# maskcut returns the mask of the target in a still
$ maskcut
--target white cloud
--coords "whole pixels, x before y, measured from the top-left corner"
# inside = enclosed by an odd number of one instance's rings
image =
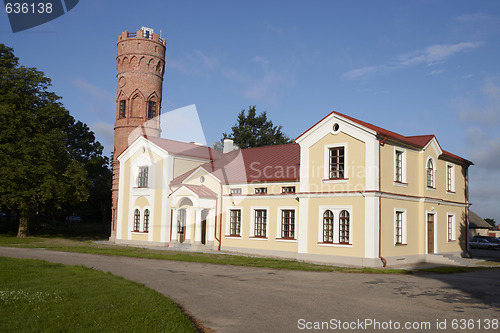
[[[168,68],[176,70],[181,72],[187,75],[191,75],[200,76],[207,75],[215,70],[219,65],[219,61],[215,56],[211,56],[207,55],[199,50],[197,50],[193,53],[187,55],[180,59],[170,58],[168,62]]]
[[[82,79],[78,78],[73,81],[76,86],[82,89],[88,93],[89,94],[98,99],[104,100],[110,102],[115,102],[115,95],[105,90]]]
[[[429,76],[442,74],[442,73],[446,72],[443,70],[434,70],[432,71],[428,74]]]
[[[484,218],[488,217],[500,221],[500,193],[497,188],[500,182],[500,89],[499,78],[488,77],[479,89],[469,91],[467,95],[458,97],[452,102],[452,106],[456,109],[460,120],[468,125],[466,136],[467,140],[464,149],[468,157],[475,164],[469,168],[470,189],[470,199],[473,205],[471,209]]]
[[[365,78],[376,73],[392,71],[414,66],[421,65],[431,66],[440,63],[444,63],[449,58],[458,53],[468,51],[476,48],[483,44],[480,42],[460,42],[462,43],[450,44],[442,44],[434,45],[418,50],[406,54],[402,54],[395,57],[396,60],[390,61],[383,64],[372,66],[367,66],[345,72],[342,76],[347,79],[351,80]]]

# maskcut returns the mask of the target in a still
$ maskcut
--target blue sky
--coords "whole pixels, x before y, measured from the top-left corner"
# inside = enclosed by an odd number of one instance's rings
[[[282,125],[285,133],[295,138],[331,111],[335,110],[404,135],[435,134],[443,149],[472,160],[475,164],[470,169],[472,207],[480,216],[500,219],[500,41],[500,1],[437,1],[221,1],[113,1],[81,0],[74,9],[53,21],[29,30],[12,34],[5,12],[0,15],[0,42],[12,47],[23,65],[38,68],[53,80],[53,88],[74,117],[88,124],[109,154],[112,150],[116,84],[116,41],[123,30],[134,31],[142,26],[150,27],[167,39],[167,62],[163,92],[162,113],[195,104],[208,143],[216,141],[234,124],[237,113],[255,104],[258,111],[267,111],[272,122]]]

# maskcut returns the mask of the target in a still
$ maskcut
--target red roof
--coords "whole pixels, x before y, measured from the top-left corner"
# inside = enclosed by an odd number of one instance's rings
[[[285,181],[298,181],[300,173],[300,148],[298,144],[294,144],[278,145],[238,150],[223,154],[222,158],[202,165],[201,167],[219,179],[223,184],[240,183],[266,182]],[[172,180],[171,185],[180,184],[199,168],[196,168]]]
[[[189,143],[154,137],[147,137],[147,139],[157,145],[161,148],[165,150],[170,154],[196,158],[208,160],[213,160],[221,158],[222,153],[211,148],[193,143]]]
[[[213,191],[211,190],[207,187],[203,185],[196,185],[184,184],[181,188],[185,187],[194,193],[200,198],[217,198],[217,194]],[[171,195],[176,192],[179,188],[171,194]]]
[[[416,147],[423,148],[436,136],[432,135],[405,136],[382,128],[346,115],[335,111],[333,111],[295,139],[297,140],[304,135],[310,130],[320,123],[325,119],[331,115],[334,114],[347,119],[362,126],[372,130],[378,135],[391,138]],[[463,158],[456,155],[450,153],[442,149],[443,155],[458,161],[469,165],[473,163]]]

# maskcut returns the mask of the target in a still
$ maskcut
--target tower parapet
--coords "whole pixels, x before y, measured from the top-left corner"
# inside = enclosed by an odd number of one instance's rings
[[[162,94],[162,87],[165,64],[166,40],[161,38],[150,28],[143,27],[134,33],[125,31],[118,37],[116,63],[117,74],[116,111],[113,162],[112,207],[112,217],[111,240],[115,240],[116,230],[116,212],[118,197],[119,171],[119,164],[117,157],[132,143],[140,136],[155,137],[160,137],[161,130],[160,125],[160,117]]]

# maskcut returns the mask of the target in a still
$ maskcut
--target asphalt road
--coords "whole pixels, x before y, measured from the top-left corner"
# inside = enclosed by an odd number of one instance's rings
[[[321,327],[326,331],[373,331],[384,332],[391,331],[420,332],[451,331],[478,332],[498,332],[500,316],[500,269],[455,274],[389,275],[346,273],[328,273],[292,271],[141,259],[49,251],[40,249],[5,248],[0,247],[0,255],[21,258],[31,258],[72,265],[82,265],[117,275],[143,284],[173,299],[205,326],[217,332],[271,332],[318,331],[314,327]]]

